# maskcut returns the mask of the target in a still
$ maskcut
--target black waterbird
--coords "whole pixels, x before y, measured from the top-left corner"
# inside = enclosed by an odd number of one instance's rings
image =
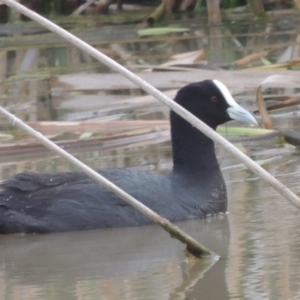
[[[153,223],[153,222],[109,191],[80,172],[69,172],[53,174],[22,173],[1,184],[0,201],[0,233],[43,233],[73,231],[112,227],[139,226]],[[213,141],[171,110],[170,116],[173,157],[173,169],[168,175],[160,175],[129,169],[107,169],[98,171],[111,181],[162,216],[172,221],[177,221],[204,217],[211,214],[218,214],[227,210],[227,197],[225,185],[215,153]],[[189,84],[178,91],[174,100],[215,130],[218,125],[235,120],[255,125],[256,121],[250,113],[237,104],[224,84],[217,80],[205,80],[205,81]]]

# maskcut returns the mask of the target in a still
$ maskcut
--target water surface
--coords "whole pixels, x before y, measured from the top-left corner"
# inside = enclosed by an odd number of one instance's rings
[[[44,235],[14,235],[0,236],[0,299],[128,299],[133,300],[146,299],[300,299],[300,256],[299,211],[263,181],[245,168],[237,167],[223,171],[228,188],[229,214],[205,219],[182,222],[177,225],[222,257],[218,262],[193,260],[185,255],[184,246],[172,238],[156,225],[137,228],[124,228]],[[73,48],[61,48],[50,41],[38,51],[22,44],[27,49],[25,55],[22,49],[7,50],[7,57],[3,56],[1,62],[7,69],[3,76],[18,75],[18,77],[1,85],[2,93],[1,104],[26,120],[64,120],[77,117],[81,120],[93,116],[93,109],[97,111],[112,105],[103,117],[100,113],[96,119],[161,119],[167,117],[161,106],[132,108],[114,107],[111,103],[114,95],[123,99],[142,94],[137,90],[126,90],[105,92],[64,90],[58,95],[50,88],[47,80],[22,80],[26,74],[48,71],[50,75],[66,72],[102,72],[103,68]],[[93,168],[120,167],[133,167],[161,173],[169,172],[171,165],[171,150],[168,138],[147,143],[143,141],[103,150],[101,142],[90,147],[72,149],[75,155]],[[246,55],[250,49],[257,52],[272,41],[278,43],[287,37],[292,45],[295,31],[281,35],[279,26],[278,41],[274,41],[271,36],[265,37],[265,25],[260,23],[252,26],[243,22],[239,28],[234,22],[226,26],[227,37],[216,36],[221,48],[211,54],[217,66],[231,66],[232,61]],[[263,164],[266,169],[299,195],[300,158],[298,150],[275,140],[250,143],[239,143],[238,146],[255,160],[274,158],[270,163]],[[0,182],[21,171],[54,172],[75,169],[61,158],[47,152],[28,151],[19,153],[4,153],[0,158]],[[191,26],[196,35],[185,36],[166,43],[161,40],[137,45],[132,41],[125,50],[151,63],[163,61],[170,54],[184,51],[197,50],[205,45],[206,38],[200,25],[194,21]],[[299,129],[298,116],[287,119],[282,111],[273,117],[276,126]],[[244,82],[243,93],[237,97],[245,107],[255,109],[254,89],[248,92]],[[240,163],[218,147],[218,157],[222,168],[234,166]],[[228,30],[239,33],[244,48],[234,45]],[[23,136],[17,134],[14,141],[22,141]],[[23,61],[29,62],[29,69],[19,63]],[[30,58],[38,54],[38,59],[30,63]],[[277,50],[269,58],[281,55]],[[257,36],[246,35],[254,30]],[[52,102],[47,98],[50,92]]]

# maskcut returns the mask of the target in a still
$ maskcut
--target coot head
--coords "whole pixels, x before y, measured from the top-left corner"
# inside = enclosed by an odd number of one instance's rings
[[[210,127],[215,130],[220,125],[232,120],[236,120],[254,125],[257,125],[255,118],[247,111],[236,103],[226,86],[218,80],[207,80],[190,84],[179,90],[175,98],[176,102],[193,114]],[[204,173],[206,177],[215,178],[214,170],[220,171],[214,151],[214,145],[213,141],[172,110],[170,114],[173,157],[173,171],[186,170],[192,175],[199,172]]]
[[[175,98],[176,102],[192,113],[209,126],[214,129],[218,126],[232,120],[236,120],[253,125],[257,125],[257,122],[253,116],[247,111],[237,104],[231,95],[227,87],[221,82],[217,80],[204,80],[204,81],[193,83],[186,86],[179,90]],[[171,112],[171,121],[175,118],[176,120],[175,114],[178,118],[183,119],[173,112]]]

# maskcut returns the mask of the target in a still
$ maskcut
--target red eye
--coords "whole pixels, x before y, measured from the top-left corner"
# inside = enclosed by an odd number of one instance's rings
[[[212,102],[218,102],[218,98],[216,96],[212,96],[211,99]]]

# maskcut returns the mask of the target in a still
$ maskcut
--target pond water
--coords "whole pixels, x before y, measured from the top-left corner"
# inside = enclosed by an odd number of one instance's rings
[[[184,246],[176,240],[172,239],[159,226],[149,226],[137,228],[124,228],[44,235],[16,235],[0,236],[0,299],[195,299],[298,299],[300,292],[299,284],[300,276],[299,266],[300,258],[299,252],[300,240],[298,232],[299,224],[299,212],[296,208],[250,171],[229,169],[223,172],[227,183],[229,203],[229,215],[178,223],[179,227],[221,256],[219,262],[199,261],[185,257]],[[300,156],[296,150],[273,146],[263,151],[252,148],[252,157],[258,159],[266,153],[273,153],[278,157],[276,161],[266,165],[267,169],[295,192],[300,194],[299,179]],[[166,143],[157,145],[158,149],[162,147],[161,159],[168,165],[170,147]],[[231,157],[227,157],[219,150],[222,167],[239,163]],[[20,165],[27,169],[36,162],[27,160],[26,164]],[[151,147],[147,147],[142,154],[151,156]],[[137,153],[128,151],[127,156],[132,156]],[[52,158],[42,163],[48,165]],[[251,155],[251,149],[245,145]]]
[[[229,202],[228,215],[177,223],[177,225],[204,245],[221,256],[218,262],[196,260],[186,256],[183,245],[171,238],[157,225],[135,228],[124,228],[43,235],[14,235],[0,236],[0,299],[128,299],[132,300],[145,299],[300,299],[300,258],[299,211],[266,183],[251,172],[238,166],[239,162],[218,147],[218,156],[227,185]],[[156,172],[167,172],[171,167],[171,155],[170,142],[166,140],[157,142],[128,145],[111,149],[101,149],[101,142],[89,148],[75,149],[75,155],[94,168],[109,167],[131,167],[147,169]],[[255,160],[274,158],[270,162],[263,164],[266,169],[299,195],[300,158],[297,148],[273,140],[240,143],[237,145]],[[23,153],[4,153],[0,158],[0,182],[21,171],[55,172],[75,169],[62,159],[47,152],[27,151]],[[52,113],[38,115],[38,110],[20,103],[15,104],[3,102],[20,114],[29,107],[28,120],[51,119]],[[68,106],[63,106],[63,100],[78,102],[78,94],[72,90],[65,99],[59,99],[59,112],[53,119],[64,119],[64,115],[75,112]],[[20,100],[28,101],[28,94],[22,92],[25,88],[17,82],[13,87],[11,81],[6,89],[9,99],[16,96],[16,92],[20,92]],[[286,120],[274,118],[275,124],[284,127],[295,128],[299,126],[297,118]],[[254,107],[253,92],[242,105]],[[32,91],[38,93],[40,87],[28,84]],[[86,103],[79,102],[79,112]],[[125,116],[132,119],[132,111]],[[10,53],[7,57],[8,61],[14,56]],[[155,108],[152,118],[158,115]],[[153,114],[153,106],[149,111]],[[57,54],[58,49],[52,51]],[[47,93],[43,90],[42,95]]]

